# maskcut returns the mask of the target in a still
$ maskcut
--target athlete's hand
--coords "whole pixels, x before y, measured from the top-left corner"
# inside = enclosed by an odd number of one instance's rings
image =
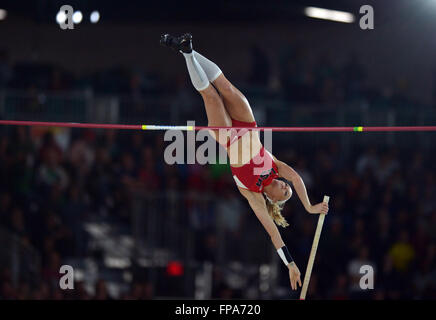
[[[329,209],[328,203],[324,202],[322,202],[315,205],[310,206],[310,207],[307,211],[312,214],[319,214],[317,213],[323,214],[327,214]]]
[[[297,286],[299,283],[300,287],[302,286],[300,276],[301,275],[299,270],[295,263],[293,261],[292,263],[288,265],[289,272],[289,276],[292,290],[297,290],[298,286]]]

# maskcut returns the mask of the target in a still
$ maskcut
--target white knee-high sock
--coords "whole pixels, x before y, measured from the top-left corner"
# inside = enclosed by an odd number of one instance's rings
[[[207,76],[205,72],[201,66],[192,52],[190,53],[183,53],[183,54],[185,58],[188,70],[191,80],[192,83],[196,90],[200,91],[206,89],[209,85],[209,81]]]
[[[193,53],[198,62],[201,66],[205,72],[207,76],[209,81],[212,82],[217,79],[220,74],[222,74],[222,72],[218,66],[216,64],[197,52],[193,50]]]

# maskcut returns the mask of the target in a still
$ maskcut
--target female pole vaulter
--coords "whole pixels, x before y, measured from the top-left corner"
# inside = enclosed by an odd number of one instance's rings
[[[269,235],[278,254],[289,270],[289,276],[292,290],[297,290],[298,284],[301,288],[300,272],[282,239],[276,224],[283,227],[289,226],[281,213],[285,203],[292,195],[291,182],[305,208],[310,214],[327,214],[329,208],[327,203],[322,202],[315,205],[310,204],[304,182],[298,173],[290,166],[276,158],[265,149],[260,141],[258,130],[242,129],[238,130],[232,129],[229,134],[222,135],[216,130],[210,130],[212,136],[226,149],[231,165],[231,170],[236,184],[240,192],[246,199],[257,217]],[[203,99],[208,121],[208,126],[217,127],[238,127],[253,128],[257,126],[252,110],[246,97],[229,82],[216,64],[192,49],[192,35],[188,34],[177,37],[166,34],[161,37],[160,44],[183,54],[192,83]]]

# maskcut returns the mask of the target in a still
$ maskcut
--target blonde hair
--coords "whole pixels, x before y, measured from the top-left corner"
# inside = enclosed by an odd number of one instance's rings
[[[282,216],[281,211],[282,210],[284,205],[280,205],[275,202],[273,202],[266,198],[265,200],[266,202],[267,209],[269,214],[273,220],[278,226],[285,227],[289,226],[289,225],[285,218]]]

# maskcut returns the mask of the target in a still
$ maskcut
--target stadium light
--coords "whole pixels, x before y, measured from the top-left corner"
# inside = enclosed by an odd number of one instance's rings
[[[306,7],[304,10],[305,15],[309,17],[314,18],[333,21],[347,23],[352,23],[356,20],[353,14],[348,12],[333,10],[321,8],[313,7]]]
[[[100,17],[100,13],[97,11],[93,11],[90,16],[90,19],[91,23],[97,23],[99,21]]]
[[[65,22],[67,17],[66,16],[65,12],[63,11],[59,11],[56,16],[56,20],[58,24],[64,23]]]
[[[73,21],[75,24],[79,24],[82,20],[83,19],[83,15],[82,15],[81,11],[77,11],[75,12],[74,12],[72,17]]]
[[[4,20],[5,19],[7,15],[7,11],[3,9],[0,9],[0,20]]]

